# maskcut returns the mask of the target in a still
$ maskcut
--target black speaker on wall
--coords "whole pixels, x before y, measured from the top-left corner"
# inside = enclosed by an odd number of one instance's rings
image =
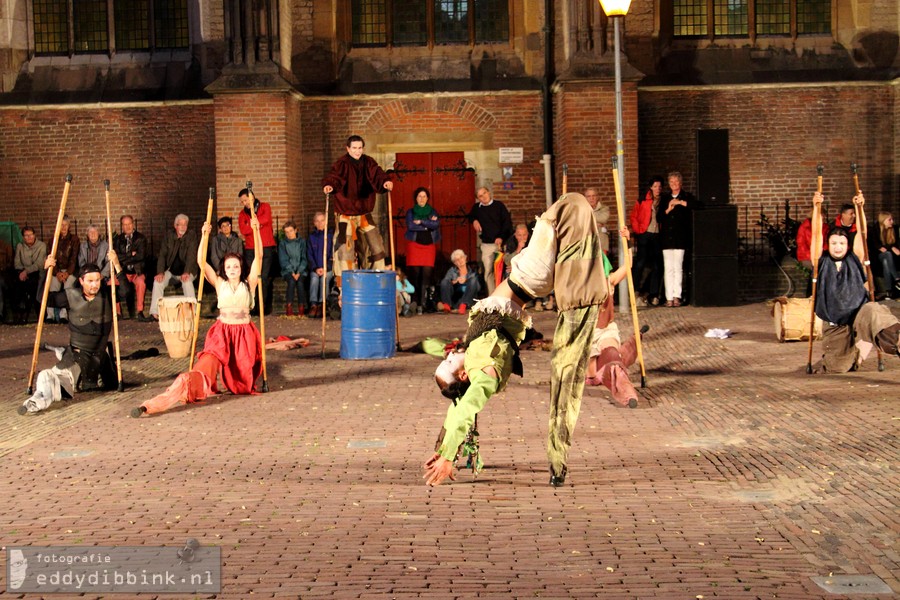
[[[723,205],[729,203],[730,174],[729,169],[729,145],[727,129],[697,129],[697,198],[707,206]]]
[[[693,211],[692,282],[691,302],[696,306],[733,306],[737,304],[738,296],[738,236],[737,207],[733,205],[710,206]]]

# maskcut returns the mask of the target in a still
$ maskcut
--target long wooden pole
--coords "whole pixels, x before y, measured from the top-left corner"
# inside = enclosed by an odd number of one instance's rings
[[[189,371],[193,368],[195,357],[196,346],[198,337],[202,298],[205,275],[202,265],[206,263],[208,247],[208,239],[204,244],[204,240],[201,236],[201,244],[200,253],[202,258],[198,285],[197,288],[197,300],[192,333],[192,338],[189,362]],[[209,192],[208,205],[205,224],[206,223],[211,225],[211,221],[215,197],[215,187],[210,187]]]
[[[396,264],[394,233],[393,217],[391,195],[391,191],[387,190],[388,218],[389,237],[391,260],[391,267],[395,274],[397,269]],[[399,312],[397,312],[395,306],[395,322],[396,326],[395,330],[396,336],[396,347],[397,351],[401,351],[400,334],[400,325]]]
[[[562,169],[563,173],[562,180],[562,194],[566,194],[567,192],[568,168],[568,164],[563,164]]]
[[[861,193],[859,185],[857,164],[853,163],[851,168],[856,196],[854,198],[854,202],[856,209],[856,217],[858,232],[862,237],[862,244],[864,256],[864,263],[867,279],[869,295],[869,301],[875,302],[875,286],[873,274],[871,269],[867,238],[867,222],[864,211],[863,204],[856,201],[856,199]],[[883,355],[880,348],[876,345],[878,363],[878,370],[883,372],[884,366]]]
[[[621,241],[625,242],[620,246],[624,249],[623,263],[626,269],[626,277],[632,316],[637,355],[641,371],[641,388],[646,388],[646,373],[642,350],[642,344],[640,330],[631,265],[631,258],[626,239]],[[624,228],[625,220],[625,213],[621,187],[619,179],[619,172],[616,157],[612,157],[612,171],[616,199],[618,222]]]
[[[322,320],[321,335],[322,340],[321,357],[325,359],[326,341],[326,326],[327,304],[326,300],[327,288],[327,276],[328,272],[327,268],[328,258],[328,225],[329,215],[330,193],[325,195],[325,227],[323,233],[323,259],[322,257],[323,272],[321,284],[321,295],[320,295],[322,314],[321,315]]]
[[[40,311],[38,315],[36,334],[33,350],[32,359],[27,388],[27,394],[32,396],[34,379],[37,363],[43,326],[44,315],[46,311],[51,280],[52,280],[54,267],[50,266],[47,270]],[[72,180],[72,174],[67,174],[54,234],[50,256],[55,257],[58,249],[59,235],[64,215]]]
[[[810,309],[810,329],[808,345],[808,353],[807,374],[813,374],[812,364],[813,346],[815,334],[815,306],[817,290],[818,264],[823,245],[821,207],[814,202],[811,218],[811,225],[812,229],[810,255],[813,267]],[[817,165],[817,192],[821,195],[823,187],[823,173],[825,168],[821,165]]]
[[[263,289],[265,282],[261,272],[257,285],[258,289],[259,317],[261,342],[261,361],[263,382],[262,387],[262,392],[268,392],[267,373],[266,350],[265,322],[264,317],[265,310]],[[250,199],[250,213],[252,217],[256,217],[255,202],[255,195],[253,194],[251,181],[247,181],[246,184]],[[255,229],[253,234],[255,251],[260,253],[261,257],[264,251],[259,230]]]
[[[122,379],[118,318],[116,307],[117,301],[116,289],[117,273],[115,266],[110,263],[110,276],[111,298],[113,326],[114,347],[116,363],[118,385],[117,390],[120,392],[124,391],[124,383]],[[103,182],[105,189],[105,197],[106,219],[108,248],[112,249],[113,240],[110,210],[110,180],[106,179]]]

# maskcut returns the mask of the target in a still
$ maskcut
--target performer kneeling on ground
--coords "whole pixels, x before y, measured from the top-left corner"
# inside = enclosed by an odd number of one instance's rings
[[[203,350],[198,355],[192,370],[179,376],[165,392],[132,410],[131,416],[136,418],[142,415],[163,412],[178,405],[199,401],[217,393],[217,375],[221,374],[224,385],[234,395],[254,394],[254,385],[261,372],[261,344],[259,331],[250,319],[250,311],[254,305],[255,291],[258,284],[262,258],[261,243],[254,246],[254,259],[248,275],[244,278],[242,257],[235,253],[228,253],[222,258],[218,272],[205,262],[198,249],[198,263],[203,274],[216,290],[219,316],[207,334]],[[211,229],[210,223],[204,223],[200,248],[206,247]],[[255,235],[258,235],[259,223],[255,216],[250,221]]]
[[[450,355],[435,374],[439,388],[459,399],[450,408],[444,423],[445,435],[438,451],[424,464],[426,484],[435,486],[450,476],[459,445],[490,396],[502,389],[513,369],[514,356],[523,337],[527,319],[522,308],[526,302],[545,296],[555,289],[560,311],[551,359],[551,389],[548,452],[551,474],[550,485],[563,485],[567,470],[566,461],[580,407],[591,336],[597,321],[599,306],[606,301],[608,286],[600,264],[602,257],[598,232],[590,206],[582,194],[570,193],[564,195],[538,219],[529,245],[513,260],[511,276],[499,285],[489,297],[475,304],[470,314],[470,331],[465,338],[469,348],[463,356]],[[502,317],[500,325],[489,323],[474,327],[480,312],[497,312]]]
[[[859,258],[863,253],[861,235],[856,235],[851,253],[849,236],[844,229],[838,227],[829,232],[827,251],[820,257],[818,265],[818,284],[815,302],[815,312],[824,322],[822,339],[824,347],[823,365],[826,372],[842,373],[858,369],[875,344],[886,354],[900,355],[898,348],[898,337],[900,333],[900,321],[883,305],[868,301],[867,276]],[[823,202],[822,194],[815,193],[814,203],[817,207]],[[864,199],[861,194],[853,200],[863,205]]]
[[[34,393],[18,410],[19,414],[34,413],[48,408],[53,402],[74,397],[75,391],[85,391],[97,389],[112,390],[118,388],[118,380],[114,361],[108,347],[108,341],[112,326],[112,303],[110,287],[103,286],[99,265],[88,263],[81,267],[78,281],[80,285],[50,293],[48,297],[48,308],[68,309],[70,344],[57,356],[59,362],[52,368],[43,370],[38,374]],[[119,264],[114,251],[109,251],[107,257],[114,268],[119,269]],[[46,258],[44,268],[56,267],[56,258],[51,256]],[[124,302],[126,295],[122,287],[116,287],[118,300]]]
[[[596,328],[594,330],[586,376],[586,384],[594,386],[604,385],[611,391],[615,404],[623,407],[636,408],[639,395],[629,379],[627,370],[635,361],[637,356],[635,336],[631,336],[623,345],[621,341],[618,326],[614,320],[615,312],[613,299],[615,286],[626,278],[627,270],[624,265],[614,271],[605,253],[602,261],[609,285],[609,294],[606,301],[601,308]],[[620,234],[626,241],[630,237],[628,228],[621,228]],[[649,328],[645,325],[641,332],[646,332]]]

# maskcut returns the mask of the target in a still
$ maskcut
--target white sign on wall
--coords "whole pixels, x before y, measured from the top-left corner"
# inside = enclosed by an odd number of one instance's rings
[[[519,164],[523,163],[524,155],[524,149],[521,147],[501,147],[499,150],[499,163],[515,164]]]

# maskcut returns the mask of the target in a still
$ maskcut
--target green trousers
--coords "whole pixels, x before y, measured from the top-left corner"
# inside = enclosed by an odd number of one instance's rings
[[[585,383],[585,375],[594,328],[596,327],[600,306],[594,305],[586,307],[560,311],[554,337],[551,358],[551,390],[548,435],[548,458],[554,473],[560,474],[567,463],[568,454],[578,416]]]

